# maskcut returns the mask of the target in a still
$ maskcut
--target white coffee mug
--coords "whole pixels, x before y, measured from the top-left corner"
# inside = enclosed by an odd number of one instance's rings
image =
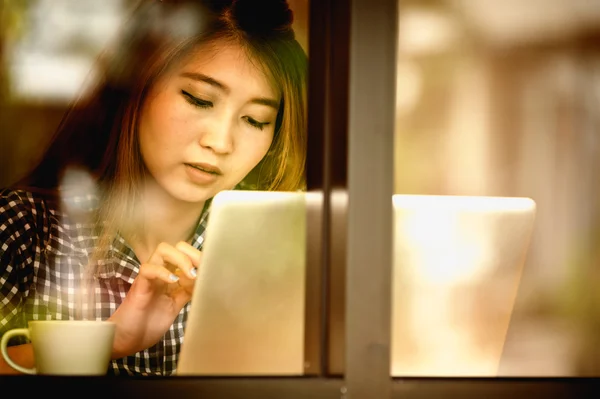
[[[28,322],[28,328],[18,328],[7,331],[2,337],[0,344],[1,353],[8,365],[23,373],[30,374],[61,375],[105,375],[109,366],[115,332],[115,323],[108,321],[62,320],[37,320]],[[10,339],[16,336],[24,336],[30,340],[32,344],[35,358],[35,368],[27,368],[17,364],[8,355],[7,346]]]

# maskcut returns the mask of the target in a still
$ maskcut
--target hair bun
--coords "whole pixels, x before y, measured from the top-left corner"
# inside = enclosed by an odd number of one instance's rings
[[[233,0],[231,7],[231,12],[233,18],[241,29],[249,34],[268,35],[271,33],[280,33],[283,31],[291,31],[291,26],[293,22],[293,12],[289,7],[287,0]]]

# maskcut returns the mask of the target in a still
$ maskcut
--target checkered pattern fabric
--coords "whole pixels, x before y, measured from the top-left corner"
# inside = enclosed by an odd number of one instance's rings
[[[26,326],[29,320],[93,318],[99,320],[108,319],[124,299],[139,270],[140,262],[121,235],[114,238],[108,258],[102,261],[92,279],[86,278],[88,258],[92,253],[98,238],[93,224],[74,219],[54,206],[41,195],[26,191],[4,189],[0,191],[0,336],[9,329]],[[170,375],[175,372],[190,304],[188,302],[162,339],[154,346],[131,356],[112,361],[107,374],[121,375]],[[208,216],[206,210],[201,217],[192,242],[194,247],[201,249]],[[88,196],[68,199],[79,209],[92,209],[99,203],[97,198]],[[91,281],[90,294],[81,295],[84,281]],[[9,344],[18,344],[24,342],[15,340]]]

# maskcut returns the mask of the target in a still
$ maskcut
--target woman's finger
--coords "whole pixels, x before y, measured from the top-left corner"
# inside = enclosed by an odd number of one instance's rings
[[[193,291],[195,283],[196,280],[194,279],[189,278],[185,273],[180,270],[178,270],[174,273],[180,278],[178,281],[178,285],[184,289],[191,294]]]
[[[163,242],[157,246],[156,250],[149,259],[149,263],[166,265],[171,265],[184,271],[190,278],[194,278],[196,269],[193,263],[197,257],[192,258],[185,252],[175,247]],[[183,247],[180,243],[176,245]],[[189,253],[190,251],[186,248]]]
[[[186,242],[182,241],[176,244],[175,248],[189,257],[192,263],[192,269],[187,273],[190,277],[194,278],[196,277],[197,269],[200,267],[202,259],[202,252]]]
[[[152,263],[147,263],[141,264],[140,270],[138,276],[140,276],[147,280],[160,280],[168,284],[175,283],[179,281],[179,277],[174,273],[163,265],[159,265]]]
[[[182,287],[178,287],[178,288],[174,290],[171,294],[171,298],[173,299],[175,306],[176,309],[180,309],[184,306],[191,300],[191,296],[192,296],[190,292]]]

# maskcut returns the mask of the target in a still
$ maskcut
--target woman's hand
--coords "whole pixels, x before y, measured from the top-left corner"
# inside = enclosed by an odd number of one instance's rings
[[[109,319],[117,324],[113,349],[112,359],[126,356],[148,348],[157,343],[170,327],[181,310],[191,298],[197,269],[200,265],[202,253],[184,241],[173,246],[165,243],[161,243],[146,263],[142,264],[138,275],[134,281],[124,301]]]

